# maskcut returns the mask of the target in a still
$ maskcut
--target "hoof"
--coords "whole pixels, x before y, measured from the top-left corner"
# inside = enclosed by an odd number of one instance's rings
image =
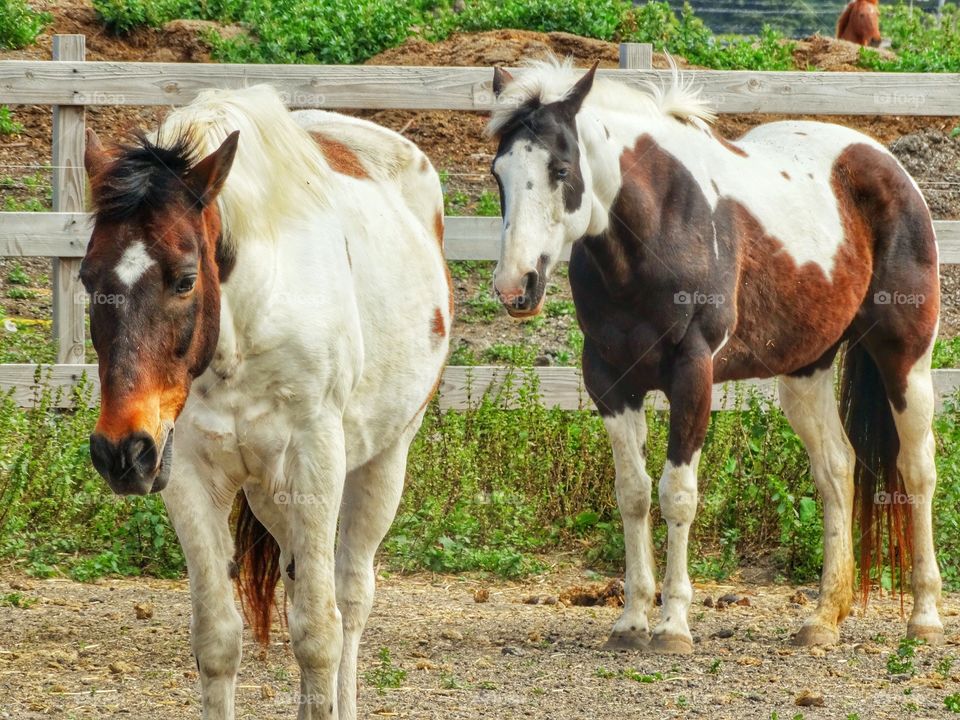
[[[837,643],[839,639],[839,632],[826,626],[814,624],[803,625],[799,631],[793,638],[792,643],[798,646],[813,646],[832,645]]]
[[[613,651],[627,651],[646,650],[649,645],[649,637],[646,632],[638,631],[626,631],[618,632],[614,631],[603,646],[602,650]]]
[[[648,649],[651,653],[677,655],[687,655],[693,653],[693,643],[691,639],[680,635],[662,633],[664,634],[654,634],[650,642]]]
[[[945,636],[942,629],[934,626],[923,626],[908,624],[907,631],[907,637],[922,640],[927,644],[933,646],[941,646],[945,644]]]

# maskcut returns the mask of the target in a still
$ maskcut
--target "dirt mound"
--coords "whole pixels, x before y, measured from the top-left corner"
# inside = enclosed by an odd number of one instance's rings
[[[567,606],[588,607],[598,606],[611,607],[622,607],[624,603],[624,584],[622,579],[614,578],[605,585],[596,584],[586,585],[576,585],[568,587],[560,592],[559,600]]]
[[[816,35],[809,37],[794,42],[793,60],[798,69],[814,69],[825,71],[859,72],[864,70],[858,64],[860,46],[849,41]],[[895,57],[894,53],[882,48],[879,53],[886,59],[891,59]]]

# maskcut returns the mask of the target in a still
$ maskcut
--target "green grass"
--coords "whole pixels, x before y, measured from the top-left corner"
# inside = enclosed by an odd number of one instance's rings
[[[407,676],[407,672],[394,664],[390,650],[386,647],[381,647],[378,654],[379,661],[378,665],[364,673],[364,678],[366,682],[375,687],[381,694],[388,689],[395,689],[401,687]]]

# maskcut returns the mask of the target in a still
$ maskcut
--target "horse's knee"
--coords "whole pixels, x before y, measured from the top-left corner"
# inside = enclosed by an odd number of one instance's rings
[[[202,615],[195,615],[191,636],[194,655],[201,674],[207,677],[233,677],[239,668],[242,650],[242,620],[234,608],[233,612],[210,613]]]
[[[334,672],[339,663],[343,639],[340,613],[331,598],[330,602],[317,603],[317,608],[308,608],[306,612],[295,607],[289,614],[289,628],[292,648],[299,665],[306,672],[323,674],[329,672]]]
[[[662,514],[668,521],[686,524],[692,523],[695,516],[697,504],[697,496],[696,463],[675,466],[668,461],[659,485],[659,500]]]

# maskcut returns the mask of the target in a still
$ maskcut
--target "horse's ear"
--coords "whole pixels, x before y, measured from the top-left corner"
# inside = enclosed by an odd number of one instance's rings
[[[494,67],[493,85],[492,86],[495,97],[499,97],[505,88],[507,84],[513,82],[514,78],[508,71],[500,67]]]
[[[185,181],[201,207],[206,207],[214,200],[222,188],[231,168],[238,147],[239,131],[231,132],[218,149],[196,164],[187,174]]]
[[[88,177],[92,178],[98,175],[109,162],[110,158],[96,134],[93,130],[88,128],[85,134],[85,141],[84,164]]]
[[[572,119],[577,115],[584,100],[592,88],[596,71],[599,64],[599,59],[592,66],[565,95],[562,100],[558,101],[559,108],[568,119]]]

